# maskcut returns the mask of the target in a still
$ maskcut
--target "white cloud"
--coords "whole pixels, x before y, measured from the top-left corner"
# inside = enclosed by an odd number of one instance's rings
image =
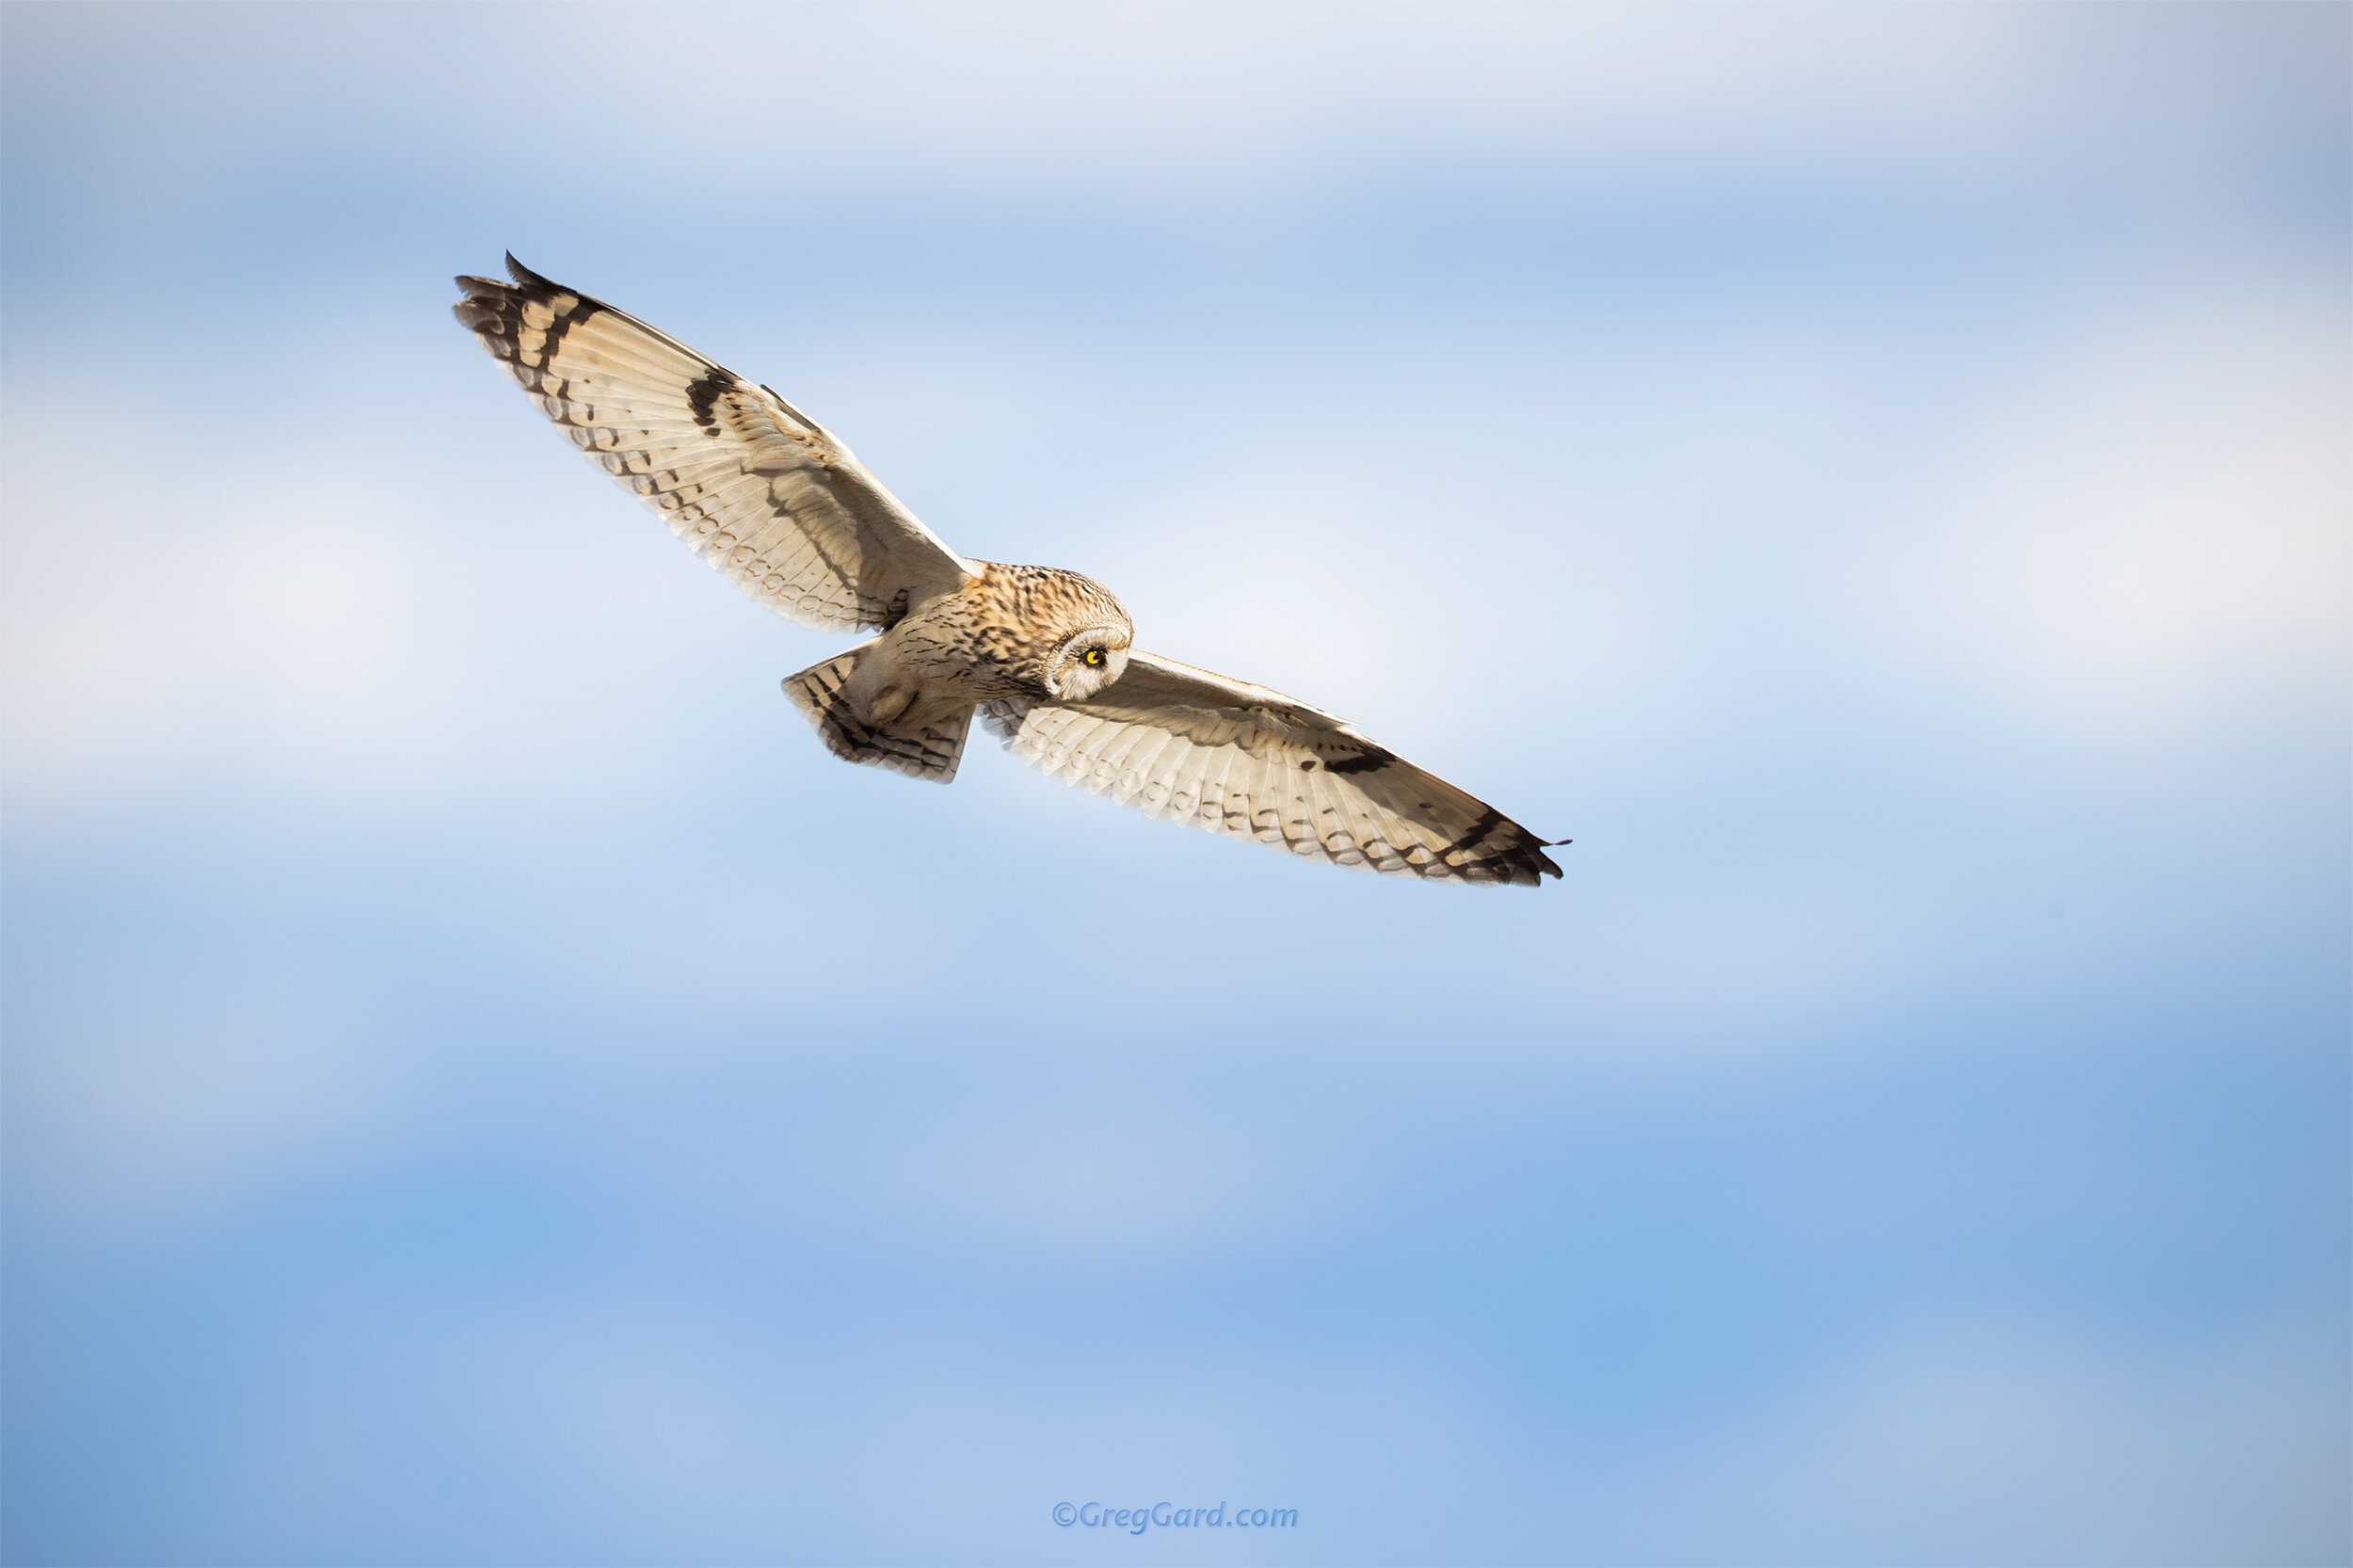
[[[1171,1245],[1191,1256],[1225,1229],[1246,1222],[1255,1235],[1264,1221],[1252,1221],[1251,1202],[1267,1197],[1266,1159],[1245,1129],[1216,1130],[1189,1105],[1158,1105],[1072,1092],[1043,1104],[1004,1108],[977,1126],[927,1128],[917,1144],[898,1151],[910,1202],[981,1231],[1085,1256],[1162,1256]]]
[[[8,530],[7,684],[11,783],[39,796],[74,793],[183,768],[191,758],[298,777],[406,776],[446,745],[447,707],[434,699],[460,684],[446,643],[429,633],[433,589],[413,552],[418,520],[267,453],[245,460],[277,470],[284,483],[260,503],[183,488],[169,503],[156,474],[114,472],[130,483],[74,499],[22,489]],[[26,441],[49,463],[81,472],[90,445],[54,434]]]
[[[1709,1497],[1690,1549],[1734,1557],[1777,1557],[1807,1541],[1839,1540],[1860,1560],[2092,1562],[2334,1560],[2347,1548],[2345,1461],[2353,1447],[2340,1390],[2312,1377],[2316,1365],[2345,1366],[2337,1333],[2282,1324],[2207,1346],[2138,1346],[2054,1335],[2050,1328],[1984,1322],[1930,1328],[1861,1352],[1764,1421],[1709,1442],[1674,1491]]]
[[[1923,477],[1929,488],[1888,500],[1895,551],[1865,547],[1865,568],[1844,579],[1859,608],[1873,609],[1871,572],[1889,572],[1867,626],[1882,648],[1904,650],[1941,683],[2088,738],[2195,733],[2259,689],[2335,690],[2341,678],[2353,600],[2353,390],[2340,348],[2345,321],[2335,299],[2290,296],[2122,313],[2051,346],[2035,373],[2003,386]]]
[[[102,995],[79,997],[73,1008],[12,1022],[8,1051],[19,1100],[39,1112],[20,1125],[43,1177],[26,1190],[39,1224],[63,1227],[86,1238],[141,1237],[155,1229],[200,1229],[262,1193],[280,1193],[324,1169],[370,1155],[386,1130],[402,1076],[374,1020],[317,984],[260,983],[248,974],[228,989],[186,969],[159,970],[151,959]]]
[[[21,113],[71,115],[94,105],[87,147],[162,200],[203,200],[225,171],[395,148],[455,180],[509,184],[527,204],[553,191],[601,191],[642,219],[659,221],[686,195],[827,201],[878,185],[994,196],[1084,192],[1111,201],[1217,203],[1461,161],[1620,178],[1795,168],[1961,176],[2027,166],[2056,131],[2093,156],[2217,152],[2288,61],[2329,34],[2326,22],[2263,14],[2189,23],[2017,8],[1324,7],[474,7],[456,17],[395,8],[154,12],[133,38],[89,18],[35,13],[12,23],[12,54],[46,68],[20,78]]]

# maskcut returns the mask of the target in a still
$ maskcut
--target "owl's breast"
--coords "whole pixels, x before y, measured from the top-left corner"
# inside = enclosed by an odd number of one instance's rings
[[[1043,687],[1029,668],[1039,663],[1023,630],[1000,618],[977,614],[968,596],[948,595],[920,608],[884,635],[882,642],[889,661],[907,677],[929,689],[952,688],[968,695],[969,700],[982,701],[1043,695]]]

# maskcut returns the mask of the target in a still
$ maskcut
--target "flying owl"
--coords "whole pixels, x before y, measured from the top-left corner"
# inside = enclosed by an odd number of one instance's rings
[[[1213,674],[1135,648],[1130,618],[1112,593],[1078,572],[966,559],[948,548],[860,465],[842,441],[765,386],[753,385],[637,319],[529,271],[508,255],[512,283],[461,276],[455,313],[581,450],[661,513],[672,532],[750,596],[804,626],[880,634],[783,680],[784,691],[838,757],[946,784],[954,777],[975,711],[1012,753],[1039,771],[1159,817],[1345,866],[1466,883],[1536,885],[1561,873],[1541,839],[1465,792],[1404,760],[1336,716],[1267,688]]]

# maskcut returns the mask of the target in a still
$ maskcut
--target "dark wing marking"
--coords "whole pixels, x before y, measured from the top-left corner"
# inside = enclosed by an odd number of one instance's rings
[[[466,296],[453,311],[581,450],[661,513],[674,534],[754,598],[804,625],[835,630],[888,628],[914,604],[960,586],[975,570],[920,523],[829,433],[764,387],[755,386],[633,317],[531,272],[508,256],[513,284],[470,276],[456,280]]]
[[[1389,752],[1337,717],[1264,687],[1238,681],[1138,650],[1119,681],[1088,702],[1065,705],[993,702],[982,710],[989,726],[1019,759],[1048,774],[1157,817],[1273,845],[1341,865],[1473,883],[1535,886],[1561,870],[1543,851],[1546,842],[1476,798]]]

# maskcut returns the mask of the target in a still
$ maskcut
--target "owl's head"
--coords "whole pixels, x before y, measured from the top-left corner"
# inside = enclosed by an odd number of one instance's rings
[[[1033,682],[1050,701],[1076,702],[1087,700],[1118,680],[1127,668],[1132,638],[1131,621],[1116,598],[1091,579],[1065,569],[985,563],[980,582],[970,593],[984,632],[993,627],[1008,634],[1011,654],[1006,673],[1026,683]]]
[[[1128,664],[1132,633],[1124,617],[1117,623],[1101,623],[1085,627],[1064,638],[1047,659],[1042,680],[1049,696],[1064,703],[1085,701],[1117,681]]]

